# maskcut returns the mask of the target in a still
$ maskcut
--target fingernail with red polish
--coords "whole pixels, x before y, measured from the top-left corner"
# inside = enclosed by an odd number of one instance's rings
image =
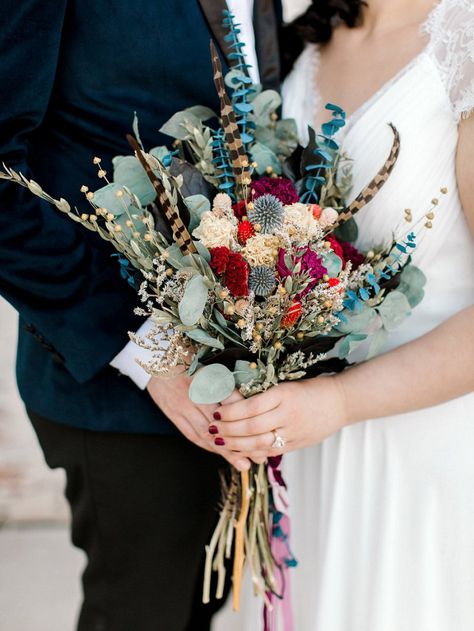
[[[214,442],[216,446],[225,446],[225,442],[223,438],[219,437],[217,438],[216,438]]]
[[[216,421],[220,421],[221,419],[221,415],[218,411],[214,412],[213,417]]]
[[[211,435],[215,435],[219,433],[218,427],[214,425],[210,425],[208,429],[208,430]]]

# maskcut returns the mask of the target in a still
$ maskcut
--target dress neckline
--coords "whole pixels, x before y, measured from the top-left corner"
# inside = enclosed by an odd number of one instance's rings
[[[426,56],[430,48],[431,40],[430,25],[443,4],[447,0],[439,0],[431,10],[419,28],[419,34],[424,36],[428,35],[428,39],[422,50],[418,53],[390,78],[386,81],[367,99],[352,112],[346,119],[346,131],[350,123],[353,124],[358,120],[387,92],[396,84],[418,64],[420,60]],[[312,115],[314,123],[317,110],[322,100],[318,85],[318,76],[321,58],[321,53],[319,44],[312,44],[312,56],[313,80],[311,85],[312,89]]]

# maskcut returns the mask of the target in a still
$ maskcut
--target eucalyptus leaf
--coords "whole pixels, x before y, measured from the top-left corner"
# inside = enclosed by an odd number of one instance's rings
[[[340,257],[333,252],[329,252],[324,255],[322,261],[324,266],[327,270],[328,275],[333,278],[338,277],[342,269],[342,261]]]
[[[267,126],[270,122],[270,116],[281,106],[282,100],[280,95],[275,90],[265,90],[255,97],[252,103],[254,112],[251,118],[258,126]]]
[[[380,354],[384,347],[389,335],[389,333],[385,328],[381,328],[372,336],[367,357],[368,360]]]
[[[161,127],[159,131],[164,134],[180,140],[184,141],[192,137],[189,130],[190,127],[200,129],[201,123],[198,117],[188,110],[184,110],[175,114]]]
[[[373,309],[365,305],[364,305],[359,312],[353,312],[347,309],[342,312],[344,319],[338,324],[337,329],[340,332],[346,334],[366,334],[370,332],[375,323],[378,318],[377,312]]]
[[[192,232],[200,223],[202,214],[206,212],[211,210],[211,205],[209,200],[203,195],[197,194],[199,195],[193,195],[185,198],[185,201],[190,213],[191,218],[189,226],[189,230]]]
[[[427,280],[425,274],[417,267],[413,265],[408,265],[403,271],[400,278],[400,283],[398,290],[406,296],[411,307],[414,308],[423,300],[424,294],[424,290]]]
[[[385,328],[389,331],[396,329],[406,318],[411,312],[410,304],[405,294],[399,291],[393,291],[388,294],[383,302],[377,308],[378,311],[381,317]]]
[[[140,162],[133,156],[118,156],[113,159],[114,173],[114,182],[122,186],[126,186],[133,193],[137,196],[142,206],[145,207],[156,199],[156,192]]]
[[[200,344],[208,346],[215,349],[224,350],[224,346],[222,342],[208,334],[207,332],[201,329],[195,329],[186,332],[187,337]]]
[[[179,315],[182,323],[188,326],[195,325],[199,320],[203,314],[208,298],[208,289],[203,277],[199,275],[192,278],[187,284],[184,295],[179,304]]]
[[[364,334],[350,334],[345,337],[337,344],[337,348],[338,354],[339,359],[344,359],[361,344],[367,339],[368,335]]]
[[[251,368],[251,363],[247,361],[243,360],[237,360],[235,364],[234,374],[235,380],[237,387],[244,385],[249,383],[258,377],[259,372],[257,368]]]
[[[107,209],[107,211],[117,216],[125,213],[127,209],[127,205],[124,199],[128,199],[125,194],[121,197],[117,197],[117,194],[120,190],[123,194],[123,186],[117,183],[110,183],[94,192],[93,202],[98,207]]]
[[[223,365],[219,364],[212,364],[199,369],[196,373],[191,383],[189,390],[190,399],[195,403],[200,405],[218,403],[222,402],[230,396],[235,388],[235,379],[233,373]]]
[[[270,166],[275,174],[281,174],[281,165],[279,160],[275,153],[266,146],[259,142],[255,142],[250,149],[252,160],[258,164],[256,170],[259,175],[263,175]]]

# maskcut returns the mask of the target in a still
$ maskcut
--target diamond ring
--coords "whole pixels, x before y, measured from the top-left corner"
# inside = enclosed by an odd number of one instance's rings
[[[284,439],[280,436],[276,430],[273,431],[274,441],[272,445],[272,449],[274,449],[278,450],[284,448],[286,443]]]

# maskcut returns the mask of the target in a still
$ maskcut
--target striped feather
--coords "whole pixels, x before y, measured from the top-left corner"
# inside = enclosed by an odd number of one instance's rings
[[[147,160],[136,139],[132,135],[127,135],[127,140],[135,152],[137,157],[145,171],[157,194],[157,199],[158,205],[172,232],[174,240],[184,255],[197,253],[196,247],[189,232],[180,217],[178,209],[171,201],[165,188],[162,183],[153,171]]]
[[[220,103],[222,124],[224,131],[229,152],[231,164],[233,169],[235,178],[238,185],[243,186],[250,184],[249,159],[245,152],[243,144],[233,108],[226,91],[221,61],[214,42],[211,40],[210,46],[213,69],[213,77]]]

